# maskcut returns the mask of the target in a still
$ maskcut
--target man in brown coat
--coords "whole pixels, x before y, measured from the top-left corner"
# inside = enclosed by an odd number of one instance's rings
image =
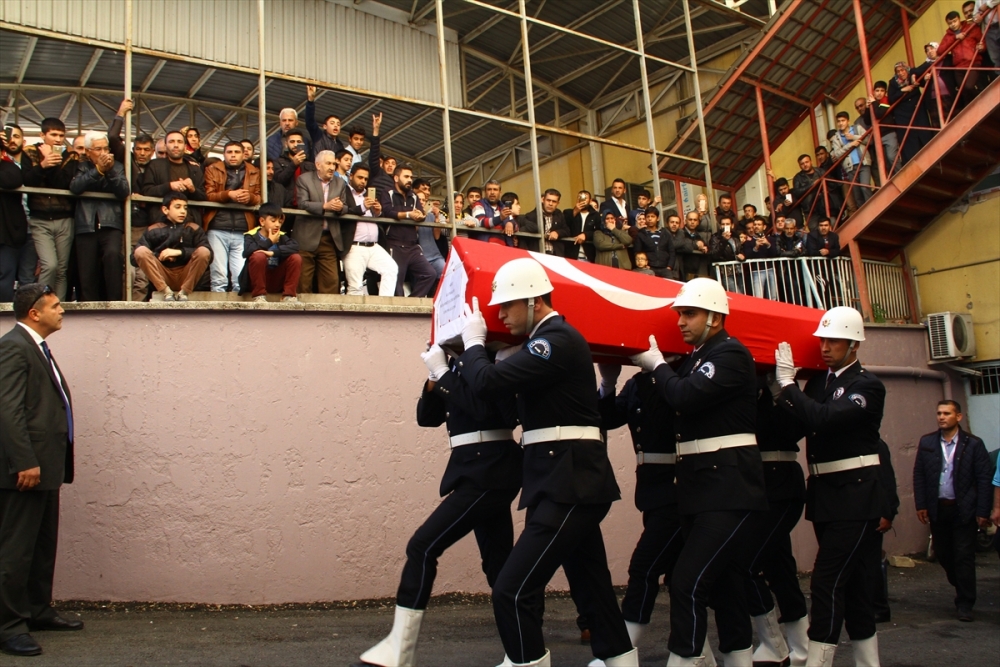
[[[231,208],[208,208],[203,217],[203,222],[213,254],[210,270],[211,292],[225,292],[231,281],[234,290],[239,290],[238,280],[243,268],[243,238],[246,232],[256,226],[254,211]],[[215,163],[204,169],[205,189],[209,201],[229,205],[258,206],[261,202],[260,171],[245,160],[244,148],[239,141],[231,141],[224,147],[224,161]]]

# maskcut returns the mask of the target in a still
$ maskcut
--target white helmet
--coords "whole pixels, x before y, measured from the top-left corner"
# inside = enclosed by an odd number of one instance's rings
[[[729,311],[728,299],[725,290],[718,281],[708,278],[695,278],[685,284],[678,293],[671,306],[675,310],[682,307],[694,307],[717,313],[728,315]]]
[[[529,299],[550,293],[554,289],[544,269],[540,263],[531,257],[525,257],[512,260],[500,267],[495,276],[492,285],[492,295],[489,305],[497,305],[523,299]]]
[[[861,313],[852,307],[839,306],[831,309],[824,313],[816,330],[813,335],[821,338],[842,339],[860,342],[865,341],[864,326]]]

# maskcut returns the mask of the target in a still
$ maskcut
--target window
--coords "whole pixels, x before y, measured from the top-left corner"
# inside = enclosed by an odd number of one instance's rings
[[[970,391],[971,395],[991,395],[1000,394],[1000,365],[992,365],[990,366],[979,366],[975,368],[983,375],[970,378]]]

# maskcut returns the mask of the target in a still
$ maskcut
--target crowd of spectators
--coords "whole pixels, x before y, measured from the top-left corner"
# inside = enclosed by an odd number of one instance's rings
[[[337,114],[316,118],[317,87],[307,86],[303,128],[295,108],[279,112],[279,130],[268,138],[264,165],[250,139],[226,143],[222,158],[212,157],[196,126],[168,132],[159,141],[141,133],[132,141],[131,174],[125,174],[124,116],[133,106],[125,99],[106,132],[90,131],[67,142],[65,126],[57,117],[40,123],[40,142],[29,145],[17,124],[6,127],[0,163],[0,190],[26,186],[111,195],[104,198],[12,193],[0,195],[0,301],[12,301],[14,285],[43,281],[63,300],[122,300],[126,289],[123,202],[132,193],[160,199],[159,203],[132,200],[128,284],[133,300],[186,300],[192,291],[248,293],[262,301],[270,291],[289,301],[304,293],[431,296],[444,269],[451,230],[410,223],[456,224],[459,235],[502,245],[538,248],[537,233],[545,253],[676,280],[709,275],[713,265],[796,257],[836,258],[841,252],[834,228],[870,198],[882,172],[890,174],[912,159],[942,120],[968,104],[990,81],[1000,57],[996,0],[971,0],[947,16],[947,29],[940,42],[925,45],[926,62],[915,68],[898,62],[891,80],[875,82],[872,96],[855,100],[856,117],[840,110],[824,144],[798,158],[799,171],[790,179],[772,174],[775,201],[765,197],[766,216],[747,202],[739,216],[727,194],[711,212],[703,194],[691,211],[662,210],[662,202],[644,190],[629,202],[626,181],[615,178],[600,205],[590,191],[579,191],[572,208],[560,209],[562,193],[549,187],[533,210],[523,213],[519,196],[492,179],[443,204],[409,166],[384,153],[380,141],[382,114],[373,114],[370,134],[364,126],[343,127]],[[726,273],[730,289],[778,299],[786,292],[770,268]],[[876,150],[872,123],[877,120],[882,151]],[[304,210],[308,215],[282,215],[280,208]],[[400,224],[365,222],[365,217],[397,220]]]

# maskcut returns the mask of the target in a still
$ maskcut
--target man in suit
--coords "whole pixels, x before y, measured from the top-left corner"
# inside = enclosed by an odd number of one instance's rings
[[[73,481],[73,447],[74,435],[72,405],[68,386],[45,341],[49,335],[61,329],[63,312],[59,298],[48,285],[32,284],[20,288],[15,295],[13,307],[18,324],[0,339],[0,518],[0,652],[31,657],[43,651],[28,631],[83,629],[82,621],[63,619],[51,605],[58,530],[60,485]]]
[[[316,169],[312,171],[303,171],[295,183],[298,206],[317,217],[297,217],[292,235],[298,241],[302,262],[299,293],[311,293],[314,273],[318,280],[318,294],[340,294],[340,284],[337,248],[342,244],[340,222],[323,217],[327,212],[338,216],[347,210],[348,186],[342,178],[335,178],[336,162],[333,151],[321,151],[315,158]]]
[[[172,192],[183,192],[191,201],[203,201],[207,200],[202,169],[199,165],[190,161],[185,155],[185,138],[179,131],[168,132],[165,138],[167,160],[152,160],[148,165],[143,175],[140,190],[142,195],[161,198]],[[166,221],[160,207],[153,205],[148,210],[151,224]],[[198,208],[193,207],[188,210],[188,221],[202,226],[202,214]]]
[[[914,496],[918,519],[925,524],[929,523],[936,553],[949,581],[956,589],[957,620],[968,622],[973,620],[972,609],[976,600],[975,545],[978,528],[989,526],[991,490],[990,483],[992,468],[983,440],[960,428],[962,417],[961,406],[953,400],[942,400],[937,405],[938,430],[922,437],[919,443],[913,474]]]
[[[599,211],[602,221],[606,213],[611,212],[616,216],[617,226],[620,228],[623,223],[627,223],[629,210],[628,202],[626,198],[626,185],[623,179],[615,178],[610,189],[612,195],[602,203]]]

